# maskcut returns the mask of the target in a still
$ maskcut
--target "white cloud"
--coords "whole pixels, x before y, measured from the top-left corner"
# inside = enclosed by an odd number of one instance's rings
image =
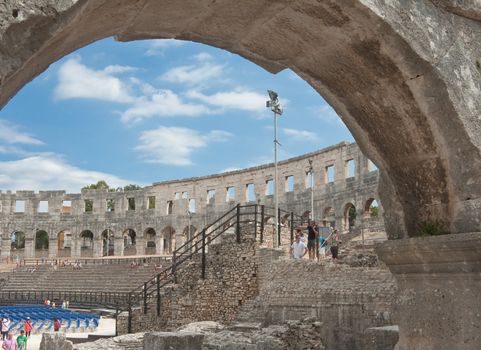
[[[185,41],[173,39],[155,39],[148,42],[149,46],[148,50],[146,51],[146,55],[148,56],[163,55],[166,49],[174,47],[178,47],[184,45]]]
[[[151,163],[158,163],[170,165],[184,166],[192,164],[191,157],[192,153],[196,150],[207,147],[210,142],[224,142],[233,137],[231,133],[219,130],[214,130],[206,134],[200,134],[197,130],[179,127],[160,127],[160,128],[143,132],[140,138],[140,143],[135,149],[143,154],[142,155],[146,162]]]
[[[285,135],[294,139],[302,141],[317,141],[319,140],[319,136],[315,133],[310,131],[305,130],[301,130],[289,128],[284,128],[283,131]]]
[[[162,80],[173,83],[182,83],[192,85],[199,84],[205,82],[209,82],[211,79],[220,77],[222,74],[224,69],[224,65],[214,64],[206,62],[198,66],[193,65],[181,66],[173,68],[169,70],[161,76]]]
[[[265,111],[265,105],[267,97],[256,92],[245,90],[237,90],[239,91],[219,92],[211,95],[207,95],[197,91],[190,91],[186,94],[189,98],[196,99],[213,106],[229,109],[237,109],[254,112],[261,112]]]
[[[104,180],[112,187],[121,187],[131,183],[136,183],[134,181],[122,179],[113,175],[101,172],[84,170],[71,165],[61,158],[52,154],[42,154],[29,157],[20,160],[0,162],[0,167],[2,171],[0,178],[0,188],[4,189],[19,190],[65,190],[68,192],[78,193],[82,187],[100,180]]]
[[[0,119],[0,141],[10,144],[23,144],[38,145],[42,145],[43,142],[32,136],[26,133],[22,133],[22,132],[18,130],[18,126],[13,125],[4,119]]]
[[[112,74],[119,74],[136,71],[138,69],[135,67],[128,66],[114,65],[109,65],[102,71],[105,73],[109,75]]]
[[[195,60],[199,61],[200,62],[209,61],[213,59],[212,55],[206,52],[202,52],[193,56]]]
[[[121,120],[126,123],[131,122],[135,122],[156,116],[162,117],[181,116],[197,116],[203,114],[212,113],[205,105],[184,103],[178,95],[169,90],[161,90],[155,92],[149,97],[143,97],[136,100],[132,107],[128,108],[122,115]]]
[[[241,170],[241,168],[237,167],[227,167],[227,168],[220,170],[219,173],[233,172],[234,171]]]
[[[112,74],[130,69],[132,67],[114,66],[110,66],[103,70],[98,71],[87,67],[81,63],[79,58],[68,59],[60,68],[58,75],[58,84],[55,89],[55,97],[59,99],[65,99],[82,98],[125,103],[131,102],[133,99],[129,92],[128,86]]]

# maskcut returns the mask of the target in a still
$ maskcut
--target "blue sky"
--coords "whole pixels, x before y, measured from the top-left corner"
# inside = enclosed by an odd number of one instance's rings
[[[133,183],[143,186],[158,181],[205,175],[267,163],[273,160],[273,115],[265,106],[268,88],[277,91],[285,114],[278,119],[280,148],[279,159],[285,159],[331,145],[344,140],[353,141],[351,134],[327,103],[305,82],[289,69],[274,75],[237,55],[202,44],[171,40],[154,40],[119,43],[109,38],[85,47],[61,59],[22,89],[0,112],[0,190],[43,190],[64,189],[70,192],[78,192],[82,186],[105,179],[113,188]]]

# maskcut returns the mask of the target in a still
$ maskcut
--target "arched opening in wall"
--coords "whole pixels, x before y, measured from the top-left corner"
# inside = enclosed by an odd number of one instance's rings
[[[330,227],[334,228],[336,226],[335,223],[335,212],[334,208],[330,207],[326,207],[323,211],[322,220],[322,226],[326,227]]]
[[[175,231],[173,227],[171,226],[167,226],[162,230],[161,235],[162,243],[163,251],[162,249],[162,254],[168,255],[172,254],[172,253],[175,248]]]
[[[68,230],[63,230],[58,233],[57,238],[57,256],[60,257],[70,257],[72,254],[71,249],[72,241],[71,237],[71,232]]]
[[[351,203],[347,203],[344,207],[343,214],[343,226],[344,232],[350,233],[355,229],[356,225],[356,220],[357,214],[355,206]]]
[[[136,255],[137,253],[136,240],[136,232],[132,229],[128,229],[123,232],[123,242],[124,248],[123,255],[129,256],[130,255]]]
[[[184,228],[183,233],[183,238],[184,242],[181,244],[185,244],[184,248],[185,248],[186,251],[191,250],[197,243],[200,237],[197,237],[195,241],[192,241],[193,237],[197,234],[197,229],[194,225],[189,225]]]
[[[43,230],[38,230],[35,235],[35,239],[34,243],[35,249],[35,258],[47,258],[48,256],[49,241],[49,237],[47,232]]]
[[[303,222],[306,222],[310,220],[311,216],[311,211],[306,211],[302,214],[302,218]]]
[[[103,231],[101,235],[102,239],[102,256],[114,256],[115,252],[115,239],[113,230],[107,229]]]
[[[14,230],[10,235],[11,247],[11,251],[10,255],[12,259],[13,262],[18,262],[25,257],[25,233],[21,231],[18,231]]]
[[[375,218],[379,217],[380,213],[379,212],[379,206],[377,200],[373,198],[369,198],[366,202],[364,208],[364,218]]]
[[[80,245],[81,243],[80,252],[80,256],[83,257],[93,257],[94,253],[94,235],[91,231],[87,230],[85,230],[81,232],[80,237]]]
[[[153,255],[157,254],[157,245],[156,241],[157,237],[156,232],[153,228],[148,228],[144,231],[145,245],[146,243],[145,254],[148,255]]]

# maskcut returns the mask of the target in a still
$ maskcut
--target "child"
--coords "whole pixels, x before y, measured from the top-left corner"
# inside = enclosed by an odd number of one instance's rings
[[[19,335],[16,340],[17,342],[18,350],[26,350],[27,346],[27,338],[25,335],[25,331],[23,330],[21,330]]]

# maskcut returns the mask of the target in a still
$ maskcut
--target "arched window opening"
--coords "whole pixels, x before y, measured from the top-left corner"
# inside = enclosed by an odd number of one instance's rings
[[[153,228],[149,228],[145,230],[144,236],[146,244],[145,254],[148,255],[152,255],[156,254],[156,250],[157,246],[156,241],[156,232]]]
[[[170,226],[166,226],[162,231],[163,249],[162,253],[165,254],[172,254],[175,244],[174,240],[175,238],[175,230]]]
[[[115,243],[114,237],[114,233],[112,230],[108,229],[102,232],[102,255],[105,256],[113,256],[115,252],[115,248],[114,241]]]
[[[38,258],[44,258],[48,257],[49,239],[48,234],[46,231],[42,230],[38,230],[35,235],[35,257]]]
[[[88,230],[84,230],[86,231],[81,232],[80,237],[81,247],[81,251],[80,253],[81,257],[93,257],[93,240],[94,236],[92,232]]]
[[[356,220],[357,214],[355,206],[351,203],[349,203],[344,206],[344,217],[343,219],[344,231],[348,232],[352,232],[354,229],[356,225]]]

